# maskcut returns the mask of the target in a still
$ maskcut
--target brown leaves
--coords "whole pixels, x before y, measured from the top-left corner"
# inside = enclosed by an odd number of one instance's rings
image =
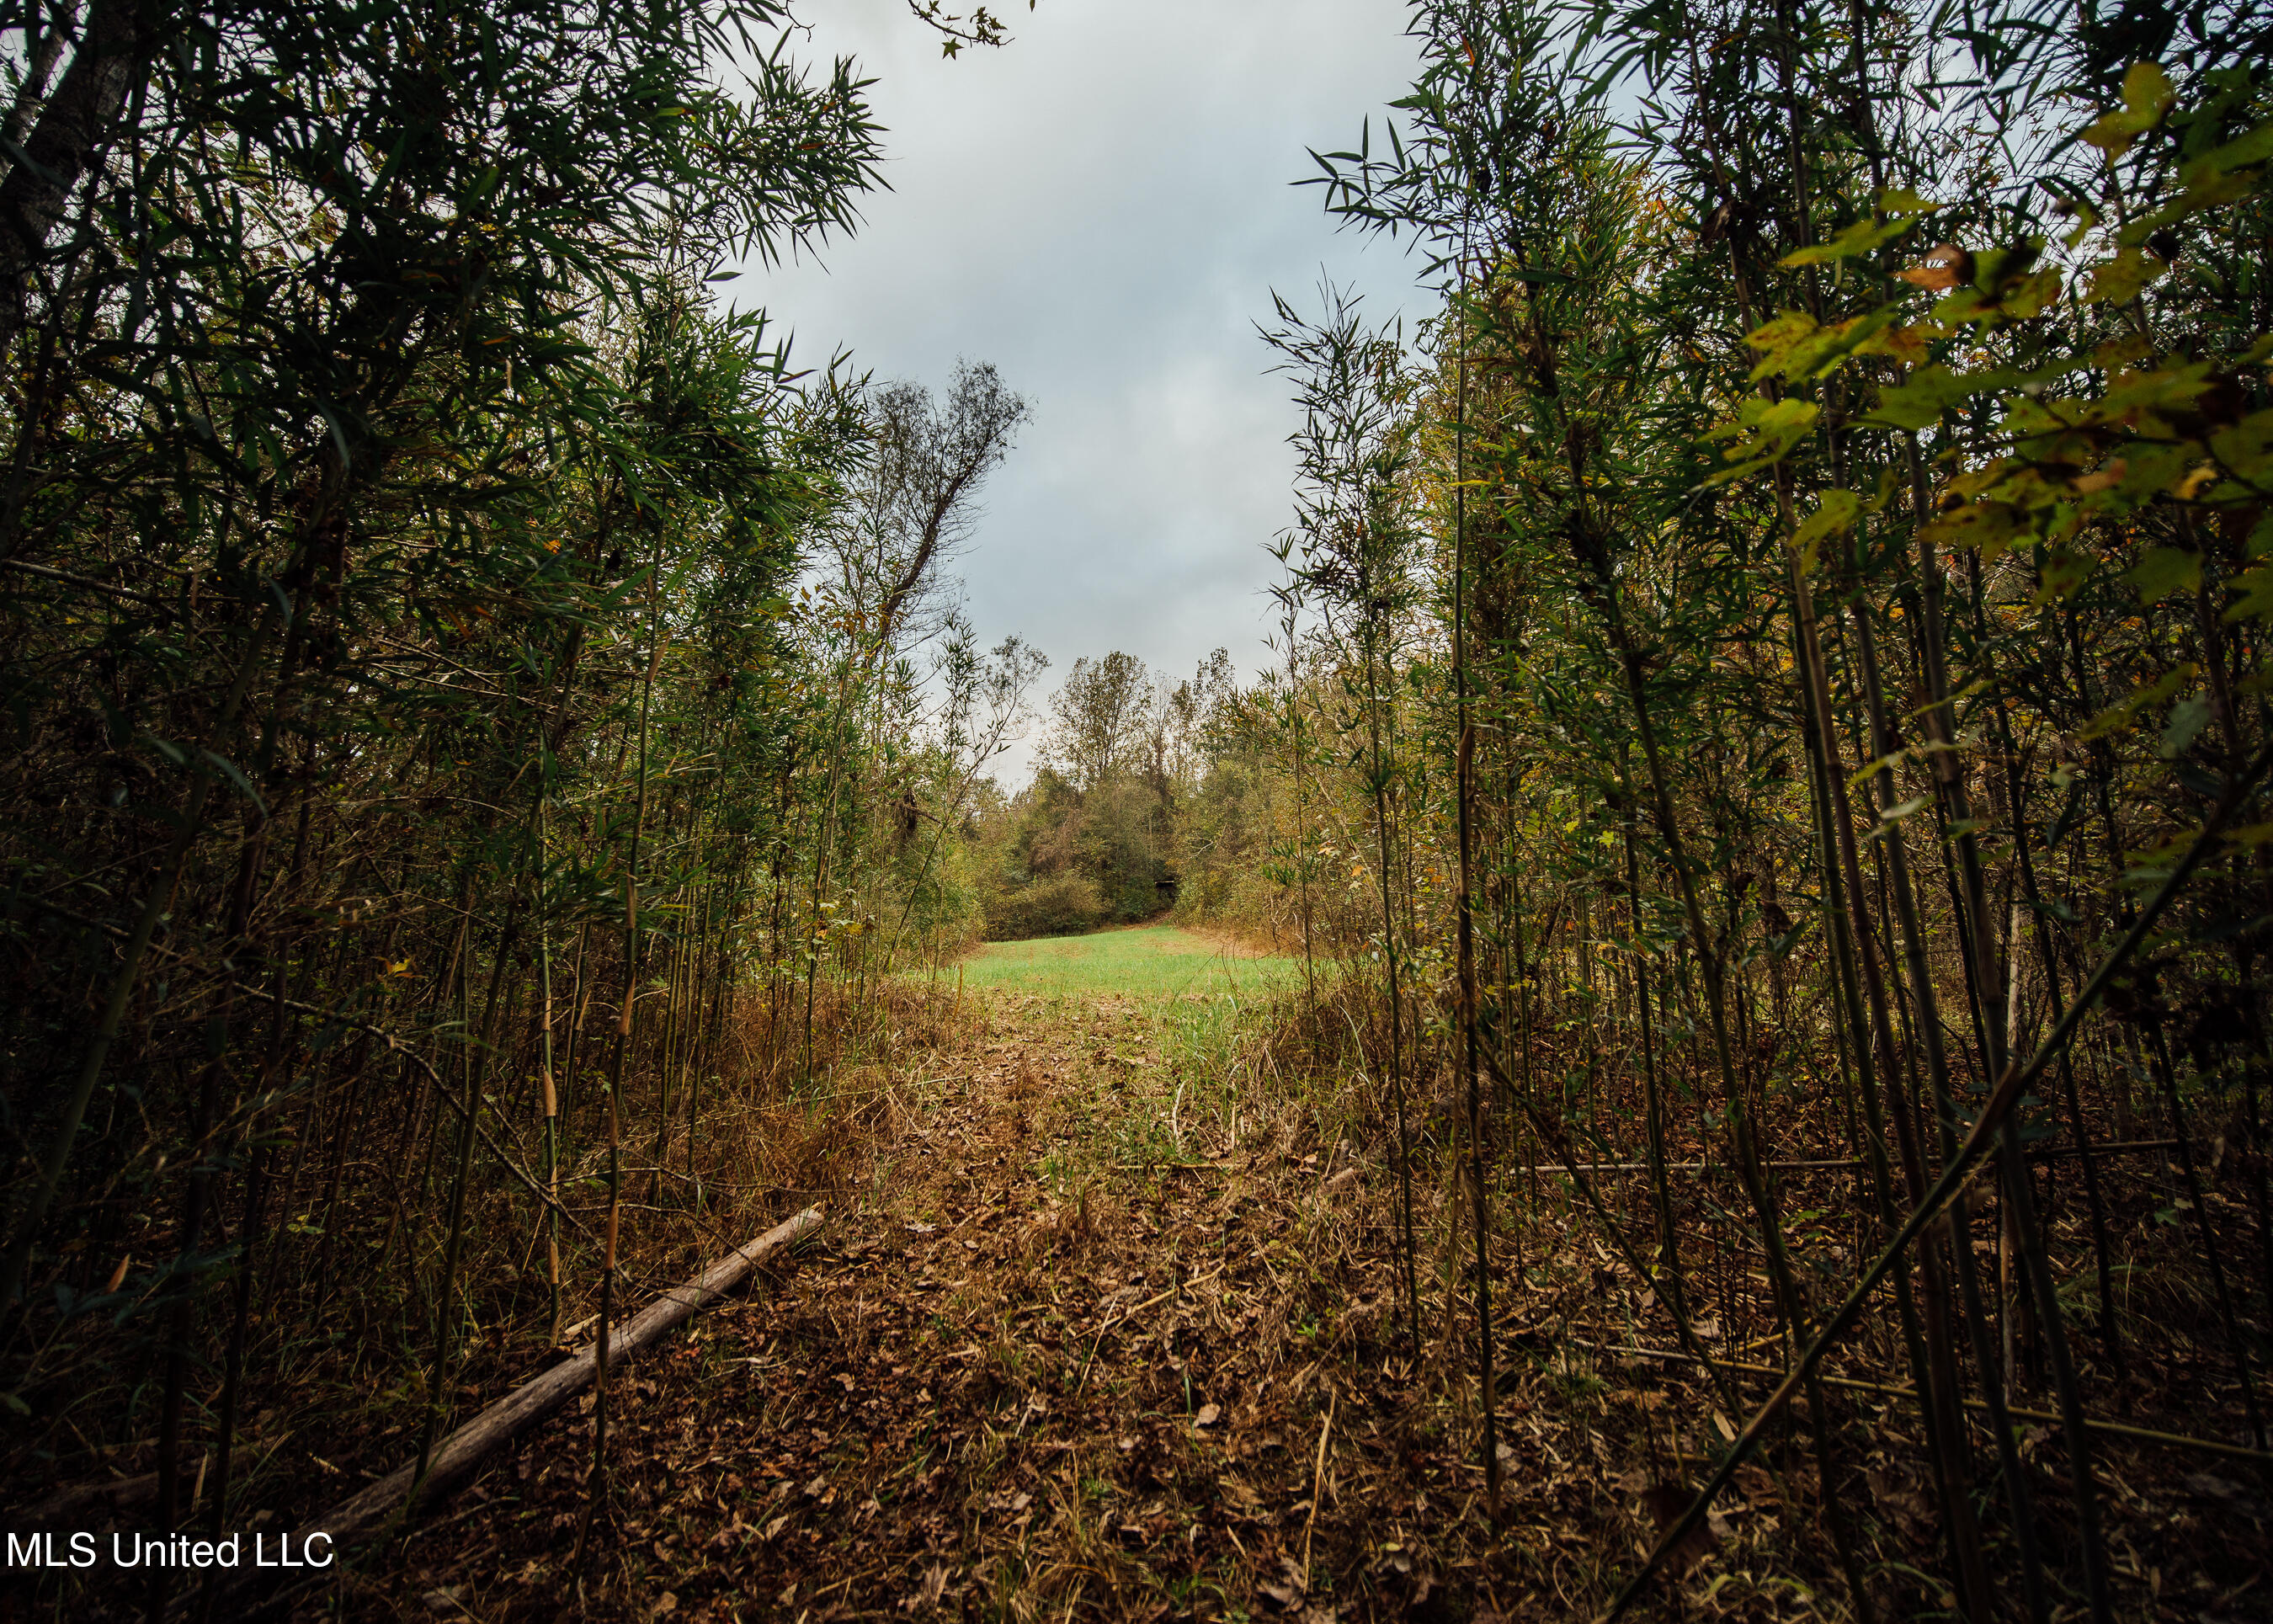
[[[1284,1609],[1291,1612],[1302,1608],[1309,1591],[1309,1582],[1301,1566],[1291,1557],[1283,1555],[1279,1559],[1277,1571],[1273,1577],[1258,1582],[1257,1588],[1260,1593]]]
[[[1943,243],[1929,252],[1921,265],[1895,273],[1899,279],[1932,292],[1943,293],[1972,281],[1974,271],[1973,255],[1954,244]]]
[[[761,1598],[768,1616],[944,1618],[978,1598],[1012,1593],[1034,1603],[1033,1616],[1091,1620],[1196,1616],[1196,1597],[1287,1624],[1482,1615],[1477,1564],[1491,1537],[1472,1508],[1481,1483],[1471,1447],[1442,1421],[1441,1390],[1419,1373],[1395,1374],[1369,1343],[1394,1296],[1389,1260],[1373,1247],[1319,1245],[1322,1234],[1363,1237],[1388,1194],[1352,1178],[1331,1204],[1315,1199],[1339,1159],[1305,1154],[1321,1139],[1243,1138],[1236,1180],[1137,1172],[1092,1177],[1088,1232],[1065,1232],[1061,1256],[1039,1257],[992,1237],[1024,1236],[1047,1210],[1075,1211],[1074,1189],[1035,1178],[1036,1139],[1069,1161],[1082,1153],[1049,1099],[1012,1102],[996,1093],[950,1100],[904,1124],[932,1154],[898,1160],[874,1208],[848,1219],[833,1258],[777,1293],[720,1314],[701,1357],[673,1365],[630,1425],[622,1468],[626,1487],[656,1485],[656,1507],[628,1563],[650,1598],[667,1585],[686,1616],[716,1617],[736,1599]],[[1627,1461],[1640,1410],[1567,1407],[1550,1381],[1526,1376],[1504,1394],[1505,1503],[1541,1525],[1524,1540],[1573,1563],[1624,1525],[1612,1472]],[[566,1455],[521,1486],[533,1617],[572,1605],[549,1515],[574,1505],[581,1466]],[[1520,1293],[1512,1306],[1534,1352],[1553,1351],[1569,1329],[1568,1303]],[[492,1567],[468,1522],[455,1574],[486,1583]],[[1101,1070],[1047,1064],[1033,1069],[1080,1090]],[[1317,1447],[1330,1389],[1340,1402],[1324,1472]],[[1011,1031],[1027,1053],[1052,1053],[1039,1024]],[[641,1613],[611,1602],[579,1614],[630,1621]],[[1576,1292],[1594,1263],[1580,1249],[1568,1259]],[[1507,1617],[1550,1616],[1504,1593]]]
[[[1896,1524],[1909,1542],[1922,1545],[1933,1537],[1935,1523],[1932,1510],[1922,1486],[1890,1470],[1873,1469],[1864,1474],[1874,1503],[1882,1515]]]
[[[934,1564],[926,1571],[918,1590],[900,1603],[900,1610],[912,1613],[929,1610],[938,1605],[946,1590],[949,1575],[947,1568],[942,1564]]]

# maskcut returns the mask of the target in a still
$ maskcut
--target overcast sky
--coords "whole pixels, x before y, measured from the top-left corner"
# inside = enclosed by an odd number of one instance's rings
[[[1294,415],[1255,327],[1271,317],[1273,288],[1312,309],[1321,273],[1363,290],[1370,314],[1424,313],[1414,263],[1392,244],[1334,229],[1316,188],[1290,184],[1313,168],[1307,152],[1354,147],[1362,120],[1407,90],[1416,66],[1403,0],[1051,0],[994,7],[1016,30],[1012,44],[948,60],[898,0],[826,0],[813,5],[806,57],[854,55],[872,78],[892,191],[870,196],[859,232],[799,265],[748,273],[731,286],[738,304],[763,305],[795,335],[798,359],[816,365],[841,345],[876,375],[943,386],[956,357],[991,361],[1034,408],[1033,420],[986,489],[976,543],[959,564],[976,629],[987,643],[1016,633],[1050,657],[1045,695],[1078,657],[1121,649],[1178,674],[1223,645],[1250,680],[1264,662],[1272,564],[1263,549],[1288,522]],[[997,772],[1008,786],[1025,780],[1031,754],[1021,747]]]

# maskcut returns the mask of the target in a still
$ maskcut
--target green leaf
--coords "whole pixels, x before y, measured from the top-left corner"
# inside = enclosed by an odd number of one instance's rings
[[[2175,591],[2195,590],[2201,583],[2201,555],[2182,548],[2157,547],[2148,550],[2138,565],[2126,572],[2125,578],[2138,590],[2142,604],[2150,606]]]
[[[208,763],[221,772],[265,817],[268,816],[268,810],[263,799],[249,780],[235,763],[224,756],[209,749],[200,752]]]
[[[2127,151],[2140,135],[2158,124],[2178,98],[2166,73],[2154,62],[2142,62],[2132,64],[2124,79],[2122,109],[2107,113],[2083,132],[2082,139],[2101,149],[2110,163]]]
[[[2179,196],[2161,207],[2134,218],[2121,231],[2119,240],[2126,244],[2143,244],[2155,233],[2187,216],[2244,199],[2258,191],[2267,178],[2262,166],[2273,156],[2273,122],[2269,122],[2187,163],[2179,177],[2183,188]]]
[[[2086,304],[2125,304],[2135,297],[2144,287],[2163,274],[2168,267],[2134,244],[2120,248],[2114,258],[2092,267],[2089,290],[2083,297]]]
[[[2208,447],[2232,476],[2260,486],[2273,485],[2273,410],[2248,414],[2239,422],[2214,431],[2209,438]]]
[[[2160,752],[2165,759],[2174,759],[2182,755],[2208,726],[2211,719],[2211,707],[2204,698],[2194,697],[2173,705],[2160,743]]]
[[[2237,170],[2259,165],[2273,158],[2273,122],[2269,122],[2189,162],[2182,172],[2181,180],[2189,189],[2206,185]]]
[[[1790,545],[1800,553],[1802,575],[1812,575],[1817,563],[1819,545],[1824,539],[1849,532],[1865,508],[1864,500],[1853,492],[1841,488],[1824,491],[1816,510],[1796,528]]]
[[[1916,223],[1914,220],[1864,220],[1855,221],[1828,242],[1802,249],[1782,258],[1778,264],[1788,268],[1842,260],[1872,252],[1906,234]]]
[[[1755,397],[1744,402],[1737,417],[1716,426],[1705,436],[1709,440],[1734,440],[1725,455],[1730,465],[1714,474],[1704,483],[1709,487],[1726,484],[1768,467],[1782,460],[1815,425],[1820,409],[1812,402],[1791,397],[1772,402]]]
[[[2082,727],[2078,737],[2087,741],[2128,728],[2142,711],[2161,704],[2194,680],[2199,667],[2193,662],[2185,662],[2154,682],[2138,688],[2129,697],[2102,711]]]
[[[2230,583],[2239,596],[2225,610],[2221,620],[2229,624],[2247,620],[2262,620],[2273,617],[2273,563],[2261,563],[2241,574]]]
[[[2002,370],[1959,375],[1937,364],[1914,370],[1904,384],[1883,391],[1877,409],[1862,420],[1868,425],[1914,431],[1922,430],[1938,423],[1944,410],[1978,394],[1992,391],[2013,380],[2013,375]]]
[[[1878,198],[1878,208],[1880,213],[1890,217],[1911,217],[1936,212],[1944,206],[1924,199],[1910,189],[1897,187],[1883,191]]]
[[[1868,780],[1881,772],[1898,765],[1906,756],[1907,751],[1899,749],[1864,763],[1849,775],[1847,781],[1850,791],[1860,790]]]
[[[1944,546],[1979,551],[1985,561],[1992,561],[2010,550],[2018,538],[2034,534],[2028,514],[2012,503],[1995,500],[1968,500],[1922,526],[1920,534]]]

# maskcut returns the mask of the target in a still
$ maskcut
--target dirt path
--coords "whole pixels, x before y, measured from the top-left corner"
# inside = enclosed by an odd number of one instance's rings
[[[579,1573],[571,1561],[591,1444],[589,1415],[554,1421],[411,1534],[380,1571],[350,1580],[341,1612],[356,1618],[1071,1620],[1196,1618],[1339,1624],[1379,1620],[1561,1620],[1594,1615],[1662,1517],[1684,1505],[1698,1459],[1735,1427],[1704,1387],[1659,1361],[1608,1362],[1606,1345],[1650,1342],[1653,1302],[1579,1223],[1527,1225],[1496,1267],[1504,1484],[1500,1529],[1487,1527],[1467,1368],[1473,1327],[1441,1320],[1458,1259],[1423,1250],[1424,1357],[1410,1356],[1392,1304],[1394,1177],[1380,1113],[1345,1086],[1296,1095],[1254,1036],[1227,1043],[1206,999],[994,993],[962,1049],[897,1077],[846,1118],[811,1125],[813,1163],[836,1169],[825,1239],[770,1290],[699,1318],[616,1387],[613,1524]],[[1680,1595],[1662,1588],[1636,1617],[1795,1620],[1844,1615],[1819,1534],[1812,1458],[1796,1434],[1738,1474]],[[1842,1489],[1886,1575],[1881,1616],[1902,1616],[1900,1560],[1931,1539],[1926,1485],[1900,1475],[1893,1448],[1916,1417],[1902,1400],[1853,1394],[1839,1402],[1861,1456]],[[2140,1521],[2127,1489],[2117,1538],[2133,1575],[2180,1572],[2210,1551],[2247,1578],[2247,1522]],[[1462,1232],[1428,1155],[1414,1192],[1424,1248]],[[2200,1473],[2189,1480],[2229,1515],[2243,1491]],[[2171,1465],[2109,1454],[2109,1481]]]
[[[1283,1613],[1308,1620],[1426,1614],[1446,1582],[1422,1532],[1463,1521],[1478,1479],[1422,1427],[1379,1342],[1389,1268],[1357,1209],[1368,1198],[1360,1173],[1250,1100],[1220,1116],[1163,1052],[1177,1030],[1155,1006],[1114,996],[1061,1003],[997,996],[985,1036],[888,1101],[866,1186],[831,1204],[829,1237],[778,1290],[707,1317],[633,1373],[616,1439],[619,1540],[579,1581],[567,1571],[590,1421],[552,1425],[409,1541],[390,1580],[364,1591],[372,1611],[482,1618],[1134,1618]]]

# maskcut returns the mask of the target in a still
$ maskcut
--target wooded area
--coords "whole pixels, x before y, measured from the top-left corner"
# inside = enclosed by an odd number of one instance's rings
[[[1380,325],[1331,286],[1264,318],[1304,421],[1269,671],[1244,685],[1227,652],[1174,679],[1117,649],[1065,667],[1024,791],[989,775],[1039,710],[1044,658],[1019,637],[982,647],[951,575],[1030,406],[983,361],[931,387],[791,362],[725,273],[851,230],[883,152],[853,64],[807,69],[775,0],[176,9],[93,0],[0,12],[10,94],[0,196],[0,692],[6,715],[0,1024],[0,1479],[10,1507],[113,1502],[136,1527],[208,1532],[343,1499],[341,1462],[412,1498],[458,1424],[584,1341],[595,1380],[559,1571],[588,1573],[629,1514],[611,1479],[659,1445],[611,1433],[610,1338],[658,1291],[806,1204],[887,1211],[886,1150],[944,1067],[1003,1029],[956,971],[976,944],[1165,917],[1295,961],[1167,1063],[1156,1115],[1076,1179],[1064,1145],[1032,1152],[1050,1220],[1025,1265],[1077,1282],[1130,1169],[1151,1184],[1267,1164],[1309,1252],[1302,1312],[1248,1311],[1225,1367],[1264,1386],[1303,1324],[1302,1514],[1249,1552],[1247,1482],[1189,1525],[1195,1582],[1158,1607],[1306,1616],[2262,1617],[2273,1279],[2268,951],[2273,951],[2273,14],[2261,5],[1414,0],[1425,69],[1413,93],[1310,177],[1344,226],[1411,244],[1443,302],[1417,328]],[[944,1395],[954,1342],[858,1264],[838,1259],[895,1342],[890,1403],[991,1407],[974,1436],[1134,1399],[1110,1372],[1125,1303],[1033,1354],[1007,1328]],[[957,1592],[934,1527],[881,1584],[982,1617],[1144,1614],[1098,1549]],[[1405,1522],[1395,1544],[1331,1494],[1337,1425]],[[1012,1115],[1087,1123],[1022,1063],[989,1077]],[[912,5],[949,49],[1001,41],[995,19]],[[824,1282],[781,1312],[825,1350],[844,1294]],[[102,1603],[159,1616],[193,1599],[161,1573]],[[1103,1461],[1151,1452],[1100,1409]],[[1212,1428],[1184,1371],[1181,1447]]]
[[[1317,1019],[1317,1062],[1381,1074],[1405,1145],[1423,1086],[1460,1101],[1471,1163],[1444,1229],[1405,1235],[1407,1318],[1426,1326],[1430,1289],[1462,1299],[1494,1499],[1494,1281],[1527,1279],[1498,1250],[1572,1201],[1570,1234],[1606,1245],[1633,1382],[1654,1391],[1669,1359],[1690,1378],[1664,1440],[1644,1430],[1667,1509],[1649,1561],[1616,1583],[1616,1613],[1693,1556],[1708,1501],[1759,1448],[1817,1485],[1784,1556],[1857,1615],[2136,1616],[2138,1568],[2112,1534],[2104,1422],[2131,1417],[2264,1464],[2263,1340],[2273,1304],[2264,1113],[2268,563],[2267,15],[2254,8],[2080,10],[2026,1],[1990,8],[1441,4],[1419,8],[1429,62],[1388,140],[1319,159],[1328,206],[1358,227],[1414,241],[1444,281],[1446,310],[1410,343],[1334,297],[1272,332],[1308,411],[1301,523],[1287,545],[1288,665],[1273,696],[1305,905],[1373,896],[1371,1023]],[[1930,1485],[1935,1542],[1896,1580],[1858,1537],[1885,1472]],[[1864,1432],[1827,1389],[1832,1365],[1905,1396]],[[1716,1404],[1751,1419],[1719,1437],[1682,1417]]]
[[[1038,664],[1016,641],[981,651],[940,590],[942,568],[1025,409],[986,365],[965,366],[944,393],[791,367],[758,315],[718,302],[730,257],[767,262],[849,228],[881,154],[852,64],[807,71],[774,37],[792,19],[776,4],[157,8],[101,0],[0,16],[11,90],[4,283],[9,464],[0,539],[8,746],[4,1053],[9,1199],[0,1313],[10,1424],[0,1477],[26,1491],[86,1476],[118,1441],[154,1470],[157,1528],[231,1527],[263,1462],[236,1447],[255,1413],[379,1402],[395,1446],[423,1462],[461,1397],[580,1321],[604,1336],[628,1290],[719,1249],[720,1211],[763,1204],[769,1151],[706,1087],[746,1102],[923,1018],[924,996],[881,981],[938,928],[929,842],[901,827],[902,803],[949,816],[1001,742]],[[1000,36],[991,18],[917,8],[952,46]],[[604,1498],[607,1383],[593,1468]]]

